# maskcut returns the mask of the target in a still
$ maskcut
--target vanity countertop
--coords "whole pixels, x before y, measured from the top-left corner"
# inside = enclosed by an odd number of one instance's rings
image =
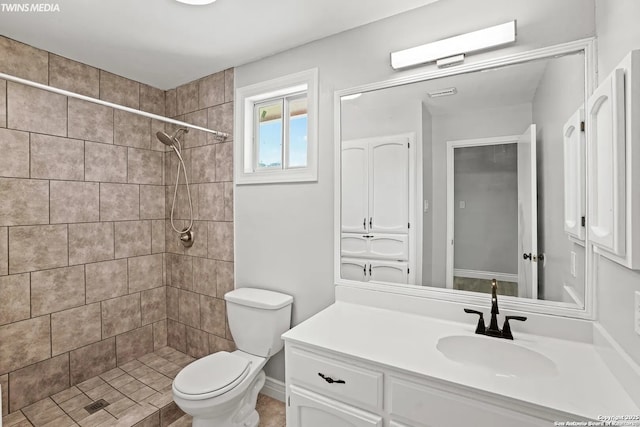
[[[339,301],[282,335],[286,342],[313,346],[376,364],[411,375],[417,375],[427,379],[435,379],[504,396],[582,417],[597,420],[599,416],[608,416],[640,414],[640,410],[612,374],[600,357],[592,344],[570,341],[518,332],[517,322],[513,324],[514,344],[540,353],[553,361],[558,369],[555,376],[533,376],[516,377],[496,374],[486,369],[452,361],[442,354],[436,347],[439,339],[447,336],[474,335],[475,322],[472,318],[466,324]]]

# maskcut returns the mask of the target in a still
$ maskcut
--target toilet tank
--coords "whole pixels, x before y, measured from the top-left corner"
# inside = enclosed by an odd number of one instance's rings
[[[291,307],[293,300],[292,296],[277,292],[267,290],[251,288],[239,288],[225,294],[229,327],[237,348],[241,351],[262,357],[270,357],[282,349],[284,344],[280,336],[290,328],[291,320]]]

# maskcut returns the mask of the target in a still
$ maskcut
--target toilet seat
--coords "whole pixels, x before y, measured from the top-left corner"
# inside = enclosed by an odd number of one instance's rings
[[[221,395],[233,389],[246,378],[250,370],[251,361],[231,353],[221,351],[205,357],[192,363],[179,372],[175,378],[173,384],[173,388],[182,398],[192,400],[200,400],[207,399]]]

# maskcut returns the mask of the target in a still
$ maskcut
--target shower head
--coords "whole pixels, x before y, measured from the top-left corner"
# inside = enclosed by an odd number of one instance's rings
[[[157,131],[156,135],[159,141],[168,146],[172,146],[174,145],[174,141],[172,137],[171,137],[166,133],[162,131]]]
[[[180,132],[188,133],[188,129],[186,128],[180,128],[171,136],[169,136],[166,132],[160,131],[157,132],[156,135],[159,141],[168,146],[174,146],[177,141],[177,138]]]

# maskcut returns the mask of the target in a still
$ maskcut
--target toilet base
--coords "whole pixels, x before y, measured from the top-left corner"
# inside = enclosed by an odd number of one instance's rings
[[[211,417],[207,416],[193,416],[192,427],[258,427],[259,423],[259,415],[256,410],[257,399],[260,391],[264,385],[266,377],[264,371],[260,371],[248,388],[246,393],[239,404],[234,406],[227,412],[215,415]]]

